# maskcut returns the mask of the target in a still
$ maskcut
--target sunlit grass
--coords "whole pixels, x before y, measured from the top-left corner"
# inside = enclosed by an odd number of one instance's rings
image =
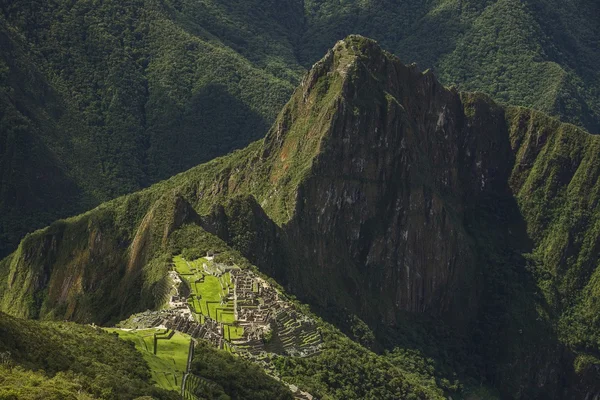
[[[157,355],[154,354],[154,334],[160,332],[156,329],[136,330],[127,331],[119,329],[107,328],[106,331],[117,333],[121,339],[132,341],[135,345],[136,349],[141,353],[151,369],[152,377],[156,385],[165,389],[179,391],[181,386],[181,380],[186,369],[190,340],[190,336],[177,331],[169,340],[162,339],[157,341]]]
[[[235,321],[233,314],[233,302],[229,301],[225,306],[222,303],[223,298],[228,295],[233,286],[230,273],[226,272],[222,276],[217,277],[199,272],[204,270],[203,265],[206,264],[208,269],[214,268],[212,262],[202,258],[190,262],[180,256],[176,256],[173,260],[176,270],[187,283],[191,290],[190,300],[188,301],[194,309],[204,316],[209,317],[223,323],[230,324]],[[203,322],[202,315],[195,315],[194,318],[199,322]]]

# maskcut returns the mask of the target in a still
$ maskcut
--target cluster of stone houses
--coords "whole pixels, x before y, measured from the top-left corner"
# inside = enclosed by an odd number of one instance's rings
[[[203,323],[196,322],[193,315],[196,310],[191,310],[187,298],[181,296],[178,289],[183,281],[176,271],[171,271],[170,276],[176,288],[169,302],[171,311],[158,325],[188,333],[193,337],[208,340],[219,348],[224,348],[226,342],[230,349],[247,358],[258,358],[269,352],[299,356],[308,356],[319,352],[322,340],[320,333],[313,321],[297,311],[294,306],[283,298],[275,288],[252,271],[223,265],[209,265],[203,264],[203,273],[210,273],[220,279],[225,272],[230,272],[233,289],[223,298],[221,302],[233,301],[235,326],[244,328],[242,337],[233,339],[226,338],[224,324],[206,316],[202,317]],[[277,345],[266,346],[264,338],[268,335],[277,335]]]
[[[223,265],[209,265],[203,264],[203,274],[211,274],[221,279],[226,272],[230,273],[232,283],[227,294],[220,299],[222,304],[233,303],[234,324],[225,324],[205,315],[199,318],[198,311],[191,306],[182,289],[183,280],[175,270],[168,272],[173,284],[173,291],[168,303],[168,308],[158,311],[149,311],[135,315],[128,322],[128,326],[135,329],[154,327],[166,328],[188,334],[193,338],[207,340],[219,349],[227,348],[231,351],[260,365],[269,373],[276,377],[275,369],[272,363],[274,355],[286,355],[304,357],[316,354],[321,351],[322,341],[321,333],[313,320],[297,310],[293,304],[285,299],[273,286],[252,271]],[[313,396],[300,390],[293,385],[288,384],[296,399],[313,400]],[[238,327],[243,327],[242,337],[233,339],[225,332]]]

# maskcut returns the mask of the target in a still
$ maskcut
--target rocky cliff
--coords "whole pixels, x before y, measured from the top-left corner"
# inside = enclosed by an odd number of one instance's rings
[[[326,314],[360,316],[375,333],[380,345],[393,347],[405,339],[413,316],[424,317],[440,328],[443,345],[462,348],[456,363],[496,385],[507,398],[592,398],[600,393],[598,374],[598,246],[600,233],[599,138],[531,110],[501,107],[482,94],[461,93],[441,86],[433,75],[405,65],[370,40],[355,35],[339,42],[306,76],[266,136],[245,149],[197,167],[139,193],[117,199],[83,215],[63,221],[28,236],[16,252],[0,263],[2,309],[17,315],[104,322],[160,303],[169,257],[185,249],[227,248],[224,241],[298,296]],[[407,343],[417,347],[418,338]]]

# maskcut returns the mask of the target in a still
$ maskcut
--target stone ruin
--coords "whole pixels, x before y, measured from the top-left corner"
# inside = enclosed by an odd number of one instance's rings
[[[148,311],[134,315],[120,325],[131,329],[158,328],[166,328],[188,334],[193,338],[207,340],[220,350],[226,348],[242,357],[264,365],[267,371],[273,370],[269,353],[302,357],[313,355],[321,352],[322,338],[319,329],[312,320],[297,310],[294,305],[285,299],[274,287],[251,271],[225,265],[209,266],[203,264],[204,273],[210,273],[219,278],[226,272],[230,273],[233,288],[224,296],[225,303],[233,301],[233,311],[235,322],[231,324],[225,324],[205,315],[201,318],[202,322],[198,322],[194,317],[201,310],[195,310],[180,290],[183,280],[175,270],[169,273],[172,280],[174,289],[170,298],[168,308],[160,311]],[[234,327],[243,327],[242,337],[234,339],[227,338],[226,331]],[[264,339],[269,333],[272,337],[270,341]]]

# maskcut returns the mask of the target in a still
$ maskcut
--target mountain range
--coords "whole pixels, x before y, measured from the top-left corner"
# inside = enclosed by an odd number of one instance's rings
[[[311,307],[299,306],[319,320],[327,350],[315,357],[289,358],[276,363],[280,376],[321,398],[444,398],[589,399],[599,395],[599,309],[600,137],[534,109],[503,105],[486,95],[444,87],[433,73],[403,63],[372,40],[354,34],[339,42],[305,75],[263,139],[135,193],[114,199],[78,216],[60,220],[25,237],[14,252],[0,262],[0,311],[23,318],[64,320],[110,325],[143,310],[160,308],[168,296],[170,262],[177,254],[217,253],[220,262],[254,269],[280,283],[283,290]],[[473,394],[478,385],[485,394]]]
[[[356,0],[339,2],[327,0],[242,1],[138,0],[125,3],[116,1],[15,0],[0,4],[0,215],[0,255],[11,253],[25,234],[56,219],[79,213],[120,195],[130,193],[247,144],[262,137],[307,70],[336,41],[353,32],[372,37],[405,62],[416,62],[421,70],[431,68],[443,84],[469,91],[479,90],[506,104],[532,107],[597,133],[600,126],[599,26],[597,1],[581,0],[562,2],[555,0],[444,0],[428,1]]]

